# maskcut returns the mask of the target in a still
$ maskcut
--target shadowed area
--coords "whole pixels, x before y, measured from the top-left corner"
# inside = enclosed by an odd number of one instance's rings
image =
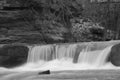
[[[120,44],[118,44],[114,45],[111,49],[111,51],[108,59],[109,59],[110,62],[116,66],[120,66]]]
[[[29,51],[28,47],[20,45],[6,45],[0,48],[0,66],[7,67],[9,68],[12,67],[18,66],[26,62],[27,61],[28,51]]]

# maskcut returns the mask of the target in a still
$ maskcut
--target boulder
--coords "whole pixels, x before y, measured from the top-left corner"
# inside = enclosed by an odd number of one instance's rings
[[[23,46],[19,45],[6,45],[1,48],[0,49],[0,66],[10,68],[11,67],[15,67],[20,65],[26,62],[27,60],[28,53],[29,49],[28,47],[21,45]]]
[[[117,66],[120,66],[120,43],[115,45],[111,48],[110,56],[109,54],[108,61],[110,61],[113,65]]]

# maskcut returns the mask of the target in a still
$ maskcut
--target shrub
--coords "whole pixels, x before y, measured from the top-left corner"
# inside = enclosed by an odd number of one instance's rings
[[[72,20],[71,18],[72,27],[71,32],[75,41],[98,41],[103,39],[104,35],[104,27],[100,26],[98,23],[94,23],[89,19],[73,18]]]

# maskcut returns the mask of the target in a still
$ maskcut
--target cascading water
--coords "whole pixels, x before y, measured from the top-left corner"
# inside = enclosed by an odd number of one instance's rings
[[[104,65],[106,62],[107,56],[108,56],[112,46],[110,46],[108,47],[103,50],[90,51],[90,49],[88,47],[84,50],[80,52],[79,58],[78,62],[81,64],[87,64],[93,66],[99,66],[97,67]]]
[[[19,67],[16,69],[25,70],[48,70],[46,69],[55,70],[75,70],[92,69],[99,69],[104,68],[104,66],[108,64],[107,60],[107,58],[111,49],[112,46],[109,45],[109,46],[104,45],[104,46],[100,48],[97,44],[97,46],[93,44],[89,43],[90,44],[74,44],[58,45],[46,45],[38,46],[34,46],[31,51],[28,55],[28,60],[26,65]],[[113,69],[113,65],[111,64],[109,64],[109,66],[107,68],[109,67],[110,68],[112,67]],[[78,58],[77,60],[76,55],[77,53]],[[74,63],[74,61],[76,58],[76,63]]]
[[[72,60],[75,54],[76,46],[75,44],[71,45],[62,45],[58,46],[60,45],[55,46],[56,48],[56,59],[68,59],[72,58]]]
[[[52,59],[54,57],[52,57],[54,52],[53,47],[52,45],[47,45],[49,46],[35,46],[31,51],[28,56],[28,62],[37,62],[41,60],[44,61],[48,61]]]
[[[38,76],[38,72],[46,70],[55,71],[62,71],[69,70],[88,70],[88,73],[92,74],[91,73],[89,70],[94,71],[92,70],[98,71],[96,70],[107,69],[120,69],[120,67],[113,66],[111,62],[108,62],[107,58],[109,57],[109,54],[111,50],[112,47],[113,49],[112,45],[114,45],[120,42],[116,41],[117,42],[95,42],[71,44],[64,44],[56,45],[58,44],[48,45],[40,45],[32,46],[28,47],[30,48],[28,56],[27,63],[18,67],[9,69],[3,68],[1,67],[0,69],[1,73],[0,73],[1,75],[5,74],[4,76],[0,77],[0,80],[16,80],[18,79],[23,80],[23,77],[25,77],[24,80],[29,79],[33,79],[32,77],[36,76],[41,79],[43,78]],[[82,75],[85,74],[84,71],[82,71],[83,74],[80,73],[80,75]],[[52,80],[55,74],[54,74],[50,76],[52,76]],[[74,72],[77,73],[74,75],[78,75],[79,73],[77,72],[78,73]],[[32,75],[31,77],[31,74],[36,74],[34,76]],[[64,77],[64,71],[62,77]],[[56,79],[58,78],[55,75]],[[70,74],[74,71],[68,73],[70,73]],[[60,76],[62,73],[60,72]],[[96,72],[93,73],[96,74]],[[43,77],[45,77],[44,75]],[[47,79],[46,77],[45,79]],[[35,70],[35,73],[34,72]],[[87,73],[86,71],[85,72]],[[101,73],[100,74],[101,76]],[[112,74],[113,76],[113,73]],[[118,76],[118,73],[117,74]]]
[[[31,51],[28,56],[28,61],[26,62],[31,63],[42,61],[48,61],[56,59],[60,60],[61,59],[66,59],[73,58],[75,53],[76,45],[68,45],[70,46],[66,45],[68,46],[59,45],[53,46],[55,45],[49,45],[45,46],[35,46]]]

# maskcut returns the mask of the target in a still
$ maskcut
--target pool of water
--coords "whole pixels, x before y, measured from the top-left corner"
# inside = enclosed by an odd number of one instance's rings
[[[48,75],[44,75],[46,74],[42,75],[37,74],[41,71],[30,71],[20,72],[16,72],[8,71],[0,72],[0,80],[120,80],[120,70],[116,69],[117,70],[79,70],[69,71],[71,70],[67,71],[56,71],[50,73],[52,74]]]

